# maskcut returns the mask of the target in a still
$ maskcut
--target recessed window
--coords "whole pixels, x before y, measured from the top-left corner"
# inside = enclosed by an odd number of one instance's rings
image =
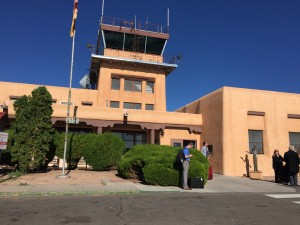
[[[111,81],[111,89],[114,90],[120,90],[120,79],[118,78],[112,78]]]
[[[13,101],[18,99],[22,96],[15,96],[11,95],[9,96],[10,100],[12,100]]]
[[[141,103],[132,103],[124,102],[123,108],[126,109],[136,109],[140,110],[141,108]]]
[[[154,104],[146,104],[146,110],[154,110]]]
[[[124,90],[126,91],[141,92],[142,90],[142,81],[132,80],[125,80],[125,85]]]
[[[119,108],[119,101],[110,101],[110,108]]]
[[[300,132],[289,132],[289,139],[290,145],[293,145],[299,154],[300,152]]]
[[[154,93],[154,82],[147,81],[146,84],[146,93]]]
[[[93,102],[87,101],[83,101],[81,102],[83,106],[92,106],[93,104]]]
[[[251,154],[254,147],[257,149],[258,153],[262,154],[263,152],[263,131],[261,130],[248,130],[249,144],[249,151]]]

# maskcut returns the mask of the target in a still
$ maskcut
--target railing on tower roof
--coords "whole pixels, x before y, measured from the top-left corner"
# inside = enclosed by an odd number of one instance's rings
[[[146,21],[147,22],[136,22],[136,25],[134,20],[128,20],[116,18],[109,17],[103,16],[101,24],[114,26],[122,28],[126,28],[140,30],[150,32],[160,33],[165,34],[169,34],[169,27],[150,23]]]

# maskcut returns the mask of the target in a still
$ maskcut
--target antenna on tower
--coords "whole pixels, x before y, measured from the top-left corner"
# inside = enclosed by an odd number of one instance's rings
[[[169,7],[167,10],[167,25],[169,28]]]
[[[170,26],[169,21],[169,8],[167,8],[167,31],[169,34],[169,24]]]
[[[96,54],[99,54],[99,52],[101,41],[100,42],[101,36],[101,25],[103,22],[104,6],[104,0],[102,0],[101,16],[100,20],[100,24],[98,30],[97,43],[96,50]]]
[[[101,24],[103,20],[104,10],[104,0],[102,0],[102,4],[101,17]]]

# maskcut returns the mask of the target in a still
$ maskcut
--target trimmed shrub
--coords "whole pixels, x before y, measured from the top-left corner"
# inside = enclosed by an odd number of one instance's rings
[[[179,181],[178,171],[174,169],[166,168],[165,165],[161,164],[157,164],[151,163],[153,164],[149,164],[143,168],[144,181],[147,183],[154,185],[167,186],[177,186]],[[163,176],[163,180],[162,178]]]
[[[146,144],[148,145],[136,145],[125,154],[122,160],[118,165],[118,171],[121,176],[125,178],[131,178],[138,179],[148,184],[166,186],[178,186],[180,182],[181,165],[175,162],[176,156],[180,148],[168,146],[152,145]],[[199,151],[195,149],[191,149],[190,152],[194,155],[191,159],[190,167],[189,172],[189,177],[200,177],[204,178],[205,183],[207,181],[208,173],[208,161]]]
[[[92,166],[94,170],[96,170],[100,171],[109,169],[112,167],[116,166],[119,161],[121,160],[123,151],[125,147],[125,145],[124,141],[120,138],[110,133],[105,133],[103,134],[99,134],[94,137],[90,137],[90,141],[88,146],[83,153],[84,158],[87,163],[88,164]]]
[[[89,134],[74,133],[70,133],[69,135],[68,133],[68,142],[66,152],[66,160],[68,164],[68,170],[72,170],[76,169],[79,161],[83,155],[83,153],[88,145],[89,141]],[[65,133],[57,133],[54,140],[56,148],[56,154],[59,158],[63,158],[65,156],[64,155]]]

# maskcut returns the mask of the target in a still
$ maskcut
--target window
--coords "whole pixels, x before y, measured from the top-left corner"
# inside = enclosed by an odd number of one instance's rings
[[[118,136],[124,140],[125,144],[127,150],[134,146],[134,145],[141,144],[146,144],[147,142],[147,137],[145,132],[139,132],[121,131],[112,131],[112,134],[114,134]]]
[[[93,104],[93,102],[87,101],[83,101],[81,102],[83,106],[92,106]]]
[[[298,153],[300,153],[300,132],[289,132],[289,139],[290,145],[294,145],[294,146]]]
[[[154,82],[147,81],[146,84],[146,93],[154,93]]]
[[[263,153],[263,131],[261,130],[248,130],[249,144],[249,152],[252,153],[252,150],[255,145],[257,147],[255,148],[259,151],[257,152],[261,154]]]
[[[182,143],[177,142],[173,142],[173,147],[182,147],[181,144]]]
[[[146,110],[154,110],[154,105],[152,104],[146,104]]]
[[[125,85],[124,90],[126,91],[141,92],[142,92],[142,81],[132,80],[125,80]]]
[[[114,90],[120,90],[120,79],[118,78],[112,78],[111,81],[111,89]]]
[[[126,109],[141,109],[141,103],[132,103],[124,102],[123,108]]]
[[[197,142],[196,140],[192,140],[178,139],[171,139],[171,146],[176,147],[184,147],[190,143],[191,141],[193,144],[193,148],[196,149],[197,149]]]
[[[110,101],[110,108],[119,108],[119,101]]]

